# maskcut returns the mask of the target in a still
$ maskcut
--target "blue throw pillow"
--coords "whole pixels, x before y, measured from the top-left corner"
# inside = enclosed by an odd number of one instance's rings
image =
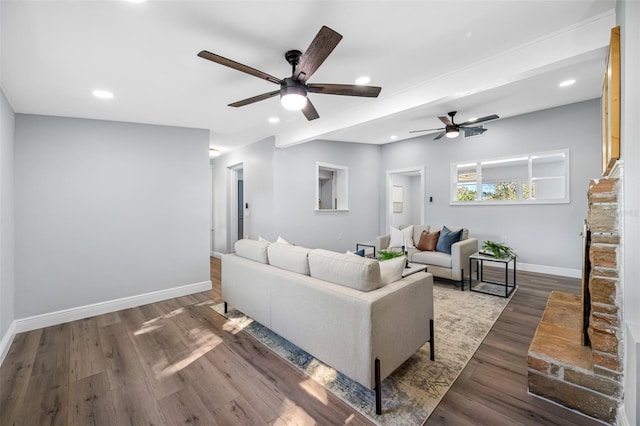
[[[451,254],[451,245],[461,240],[463,229],[454,232],[449,229],[445,226],[443,226],[436,246],[436,251],[441,252],[448,254]]]
[[[360,249],[362,250],[355,251],[354,254],[359,256],[364,257],[365,255],[365,249]]]

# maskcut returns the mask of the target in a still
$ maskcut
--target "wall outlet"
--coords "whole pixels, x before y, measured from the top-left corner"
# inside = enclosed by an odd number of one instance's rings
[[[338,233],[338,239],[341,240],[342,240],[342,233]]]
[[[507,244],[508,242],[508,237],[505,235],[503,235],[502,238],[502,242],[503,244]]]

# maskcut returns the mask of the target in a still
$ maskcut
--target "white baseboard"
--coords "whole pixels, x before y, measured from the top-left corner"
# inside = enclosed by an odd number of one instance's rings
[[[627,417],[625,410],[624,405],[621,405],[618,409],[619,416],[618,421],[619,426],[631,426],[631,424],[628,418]]]
[[[0,366],[1,366],[5,358],[14,339],[16,332],[16,323],[14,320],[10,325],[8,329],[0,341]]]
[[[72,308],[15,320],[15,333],[24,332],[90,317],[111,312],[143,305],[212,289],[212,281],[206,281],[204,282],[196,283],[148,293]]]
[[[523,263],[517,262],[517,270],[531,272],[568,277],[575,278],[581,278],[582,274],[581,270],[575,269],[555,267],[542,265]]]

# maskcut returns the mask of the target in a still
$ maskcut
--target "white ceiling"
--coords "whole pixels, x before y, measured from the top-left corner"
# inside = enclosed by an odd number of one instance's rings
[[[615,25],[615,0],[331,1],[153,1],[137,4],[121,1],[1,1],[1,85],[16,112],[101,119],[211,129],[211,145],[227,151],[274,135],[278,147],[319,139],[369,143],[389,143],[391,134],[401,139],[418,136],[410,131],[441,126],[435,117],[457,109],[457,122],[494,113],[504,117],[599,97],[610,28]],[[279,77],[288,77],[291,71],[283,56],[287,49],[305,49],[323,24],[345,37],[309,82],[353,84],[360,75],[370,75],[372,84],[383,87],[378,99],[309,94],[321,118],[309,123],[300,112],[284,111],[276,97],[237,109],[226,104],[279,88],[273,84],[195,56],[205,49]],[[98,100],[90,94],[95,89],[106,89],[116,94],[112,100]],[[577,84],[560,90],[558,82],[575,77]],[[270,125],[267,118],[276,116],[282,121]]]

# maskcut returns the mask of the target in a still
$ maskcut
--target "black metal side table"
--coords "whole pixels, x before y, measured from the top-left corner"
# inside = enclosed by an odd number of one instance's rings
[[[365,250],[365,257],[370,257],[376,258],[376,246],[372,244],[366,243],[357,243],[356,246],[356,251],[358,251],[362,248],[364,248]],[[373,249],[373,253],[372,256],[368,256],[366,253],[366,250],[367,248],[371,248]]]
[[[516,258],[498,258],[477,252],[469,256],[469,266],[470,270],[469,279],[469,287],[470,291],[499,296],[507,298],[515,290],[516,284]],[[505,269],[504,282],[489,281],[484,279],[484,262],[502,263]],[[501,296],[500,292],[492,292],[482,288],[482,283],[485,283],[504,287],[504,296]],[[472,269],[472,265],[475,260],[476,266],[476,283],[474,288]],[[513,263],[512,283],[509,283],[509,264]]]

